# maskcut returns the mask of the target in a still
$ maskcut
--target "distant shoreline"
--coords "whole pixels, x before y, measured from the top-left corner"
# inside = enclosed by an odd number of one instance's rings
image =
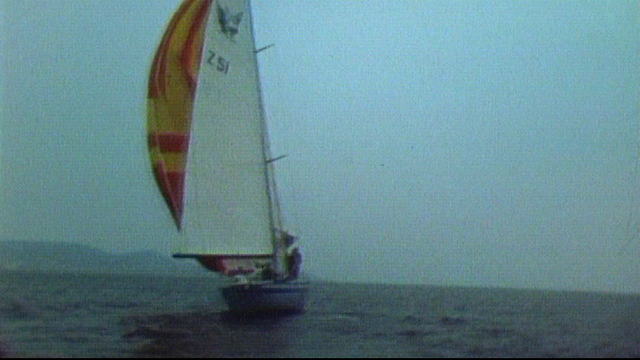
[[[190,274],[186,273],[182,274],[157,273],[141,272],[109,272],[89,271],[57,270],[21,270],[1,269],[0,267],[0,276],[5,275],[9,276],[13,275],[38,276],[36,275],[53,276],[91,276],[102,277],[106,276],[121,277],[135,276],[136,277],[165,278],[178,278],[201,279],[210,279],[216,282],[216,275],[212,274],[208,275],[207,273],[199,274]]]
[[[136,252],[119,254],[106,252],[87,245],[72,243],[58,243],[42,241],[38,242],[20,241],[0,241],[0,271],[4,271],[28,273],[56,273],[111,274],[158,275],[180,277],[207,277],[207,272],[195,262],[188,262],[178,261],[153,251]]]

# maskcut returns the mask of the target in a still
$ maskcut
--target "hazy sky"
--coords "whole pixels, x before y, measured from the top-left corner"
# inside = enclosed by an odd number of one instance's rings
[[[640,100],[640,1],[486,1],[254,0],[257,46],[277,45],[259,56],[274,155],[290,155],[276,165],[285,218],[303,241],[309,272],[333,280],[640,292],[640,184],[638,167]],[[153,54],[178,1],[136,0],[0,0],[0,238],[8,239],[74,241],[113,251],[153,249],[170,255],[175,227],[152,178],[146,150],[146,84]]]

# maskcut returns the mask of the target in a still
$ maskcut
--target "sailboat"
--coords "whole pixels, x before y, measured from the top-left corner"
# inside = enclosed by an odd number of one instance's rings
[[[300,278],[302,258],[294,236],[284,229],[274,174],[274,163],[282,157],[273,158],[270,153],[257,60],[250,2],[246,0],[184,0],[171,20],[154,57],[149,80],[148,99],[148,145],[153,172],[177,230],[174,257],[195,259],[208,270],[221,274],[225,281],[221,291],[230,311],[237,313],[267,314],[285,312],[301,312],[305,310],[309,285]]]

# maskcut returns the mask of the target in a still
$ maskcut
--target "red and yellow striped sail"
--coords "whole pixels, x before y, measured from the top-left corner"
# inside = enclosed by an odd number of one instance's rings
[[[173,17],[165,33],[154,59],[149,81],[148,98],[148,144],[153,170],[160,189],[169,207],[176,224],[180,229],[182,220],[184,195],[185,174],[193,109],[205,33],[206,20],[213,0],[185,0]]]

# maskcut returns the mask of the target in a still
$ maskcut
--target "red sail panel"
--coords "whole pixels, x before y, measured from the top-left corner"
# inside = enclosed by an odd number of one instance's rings
[[[172,19],[159,46],[153,62],[149,80],[148,99],[148,144],[152,167],[161,192],[179,229],[181,225],[183,206],[185,174],[194,101],[204,40],[204,33],[207,17],[213,0],[185,0]]]

